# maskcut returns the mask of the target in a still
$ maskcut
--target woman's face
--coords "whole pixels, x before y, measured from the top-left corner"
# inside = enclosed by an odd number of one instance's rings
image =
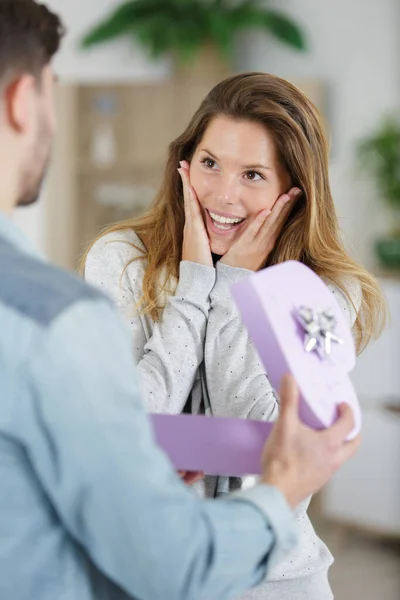
[[[196,150],[190,165],[190,179],[203,211],[212,252],[218,255],[224,255],[233,243],[242,233],[252,219],[263,209],[271,209],[279,196],[290,189],[290,177],[278,162],[272,138],[263,126],[252,121],[238,120],[223,115],[212,120]]]

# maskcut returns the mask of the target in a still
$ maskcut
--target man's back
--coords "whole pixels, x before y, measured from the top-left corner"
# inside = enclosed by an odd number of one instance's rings
[[[130,335],[106,298],[76,278],[62,272],[31,256],[10,220],[0,214],[0,380],[2,384],[0,408],[0,599],[7,600],[125,600],[135,598],[150,600],[188,600],[200,598],[230,598],[260,582],[273,558],[291,549],[295,542],[292,513],[278,489],[267,485],[240,493],[230,500],[204,502],[188,491],[175,475],[165,455],[156,447],[150,424],[139,398],[136,372],[133,364]]]
[[[27,254],[11,241],[0,237],[0,378],[2,391],[0,401],[0,599],[5,600],[17,598],[82,600],[91,599],[102,590],[102,598],[128,598],[105,579],[83,553],[62,522],[37,475],[29,451],[24,442],[27,436],[36,434],[32,429],[30,396],[40,392],[40,370],[46,367],[47,340],[51,333],[52,324],[73,306],[83,302],[106,301],[99,294],[75,278]],[[61,380],[54,403],[70,401],[64,394]],[[43,427],[43,444],[52,444]],[[57,458],[54,454],[53,468],[57,469]],[[63,352],[62,339],[58,351]],[[47,449],[52,454],[56,449],[51,447]],[[62,473],[54,473],[55,477],[62,477]],[[35,416],[45,425],[40,415]]]

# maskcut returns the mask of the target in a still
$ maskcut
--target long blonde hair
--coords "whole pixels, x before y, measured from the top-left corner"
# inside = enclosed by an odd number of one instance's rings
[[[336,284],[353,304],[345,283],[350,278],[358,282],[361,292],[361,303],[353,329],[357,350],[361,351],[372,338],[378,337],[386,321],[386,302],[375,279],[347,254],[340,237],[337,218],[329,184],[328,169],[328,146],[319,114],[315,107],[301,91],[287,81],[266,73],[246,73],[233,76],[217,84],[203,101],[183,133],[170,144],[168,159],[162,184],[151,209],[142,217],[126,221],[107,229],[107,233],[132,228],[146,246],[146,265],[143,282],[142,308],[154,320],[158,320],[163,308],[160,298],[160,289],[173,279],[177,281],[182,253],[183,233],[185,219],[181,178],[177,170],[180,160],[190,161],[211,120],[221,115],[262,124],[274,139],[278,156],[291,178],[291,186],[298,186],[304,192],[289,217],[265,266],[292,260],[301,261],[320,276]]]

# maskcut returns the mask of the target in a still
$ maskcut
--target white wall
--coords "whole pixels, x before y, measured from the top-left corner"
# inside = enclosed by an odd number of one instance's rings
[[[356,256],[370,267],[372,260],[370,242],[383,227],[381,205],[369,182],[363,181],[354,166],[354,146],[356,141],[374,126],[384,111],[399,108],[400,94],[400,5],[397,0],[319,0],[285,0],[275,0],[275,6],[286,11],[302,23],[310,38],[310,50],[303,55],[294,53],[280,45],[274,44],[261,35],[247,39],[241,46],[240,66],[244,69],[265,70],[286,78],[301,78],[318,77],[325,81],[329,89],[330,119],[332,126],[333,145],[331,175],[332,188],[341,224],[348,242],[353,245]]]
[[[109,81],[123,81],[135,79],[149,80],[167,77],[169,70],[168,60],[161,61],[157,64],[149,60],[139,46],[135,45],[128,39],[120,40],[82,52],[78,47],[78,43],[82,35],[94,24],[109,13],[116,6],[121,4],[120,0],[47,0],[47,5],[56,12],[61,15],[67,28],[67,34],[60,52],[55,63],[58,74],[63,80],[88,82]]]

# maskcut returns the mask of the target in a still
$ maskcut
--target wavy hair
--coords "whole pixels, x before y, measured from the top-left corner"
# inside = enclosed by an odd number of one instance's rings
[[[146,265],[143,282],[142,308],[154,320],[159,319],[163,306],[159,287],[171,294],[171,281],[177,281],[182,253],[183,233],[185,219],[182,184],[177,170],[180,160],[190,161],[211,120],[219,116],[227,116],[233,119],[251,121],[263,125],[274,140],[278,158],[291,177],[291,186],[299,187],[303,193],[295,205],[265,265],[269,266],[289,260],[301,261],[321,277],[337,285],[354,306],[354,300],[348,290],[348,282],[352,281],[360,286],[361,298],[353,331],[357,349],[360,353],[372,338],[378,337],[386,322],[387,311],[385,299],[376,280],[346,252],[340,235],[337,217],[330,189],[328,171],[328,145],[321,119],[316,108],[300,90],[285,80],[269,74],[253,72],[232,76],[217,84],[205,98],[184,131],[169,147],[169,154],[162,184],[151,208],[144,216],[117,224],[106,231],[111,232],[129,228],[134,230],[146,247]]]

